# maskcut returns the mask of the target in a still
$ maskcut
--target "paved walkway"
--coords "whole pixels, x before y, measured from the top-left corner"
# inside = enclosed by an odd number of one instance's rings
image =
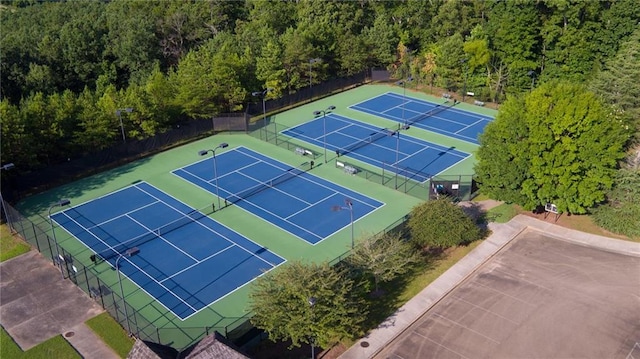
[[[416,320],[428,311],[430,307],[439,301],[487,260],[495,254],[525,229],[530,228],[543,232],[548,236],[610,251],[640,257],[640,244],[579,232],[523,215],[519,215],[506,224],[489,223],[492,235],[486,239],[468,255],[461,260],[423,290],[366,336],[357,341],[353,346],[340,356],[341,359],[360,359],[371,358],[379,352],[390,342],[404,331]]]
[[[34,249],[29,252],[0,263],[0,323],[20,347],[25,351],[61,333],[84,358],[110,358],[120,358],[84,324],[85,321],[103,312],[102,308],[69,280],[62,279],[60,271]]]

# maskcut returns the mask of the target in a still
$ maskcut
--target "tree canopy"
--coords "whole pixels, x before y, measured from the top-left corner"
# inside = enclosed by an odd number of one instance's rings
[[[283,266],[266,274],[255,281],[250,296],[250,309],[254,314],[251,320],[256,327],[263,329],[268,333],[271,340],[291,340],[293,346],[299,346],[303,343],[310,343],[322,347],[329,347],[342,339],[353,338],[360,334],[362,323],[366,317],[366,306],[353,279],[349,278],[340,267],[331,267],[327,264],[307,264],[300,262],[290,262]]]
[[[412,209],[408,223],[411,239],[416,244],[421,247],[444,248],[471,242],[480,238],[482,234],[481,230],[469,216],[467,216],[461,207],[451,202],[450,198],[442,197],[442,198],[425,202],[416,206]]]
[[[548,82],[527,95],[510,98],[504,104],[496,119],[488,125],[480,138],[481,145],[477,153],[476,174],[481,190],[493,198],[517,203],[529,210],[546,203],[555,203],[559,211],[578,214],[586,213],[587,209],[604,200],[606,191],[610,189],[619,160],[624,157],[624,147],[629,135],[628,124],[584,86],[565,82]]]
[[[421,260],[413,244],[401,237],[401,233],[383,233],[371,236],[358,242],[350,254],[347,260],[352,267],[361,271],[373,277],[376,292],[378,289],[378,284],[382,282],[388,282],[394,279],[399,275],[409,272],[415,264]]]
[[[136,112],[122,118],[127,137],[141,138],[164,130],[187,117],[199,118],[236,110],[252,99],[251,92],[272,87],[271,97],[288,94],[330,78],[353,74],[371,67],[389,68],[396,78],[411,77],[455,92],[472,91],[479,100],[501,101],[531,89],[529,73],[534,70],[538,86],[554,78],[582,82],[594,77],[606,62],[610,71],[625,64],[608,61],[615,56],[628,58],[638,38],[629,39],[640,18],[640,9],[633,0],[587,2],[578,0],[526,2],[374,1],[222,1],[212,0],[192,2],[173,0],[158,2],[125,0],[104,2],[71,2],[39,1],[5,2],[0,9],[0,101],[6,101],[1,126],[16,131],[2,131],[2,155],[25,170],[118,143],[118,126],[114,109],[132,107]],[[36,143],[35,156],[8,147],[19,143]],[[66,106],[58,107],[50,102],[64,95]],[[616,99],[625,102],[639,97],[630,94]],[[605,79],[598,87],[616,85]],[[56,119],[46,118],[55,107]],[[35,111],[34,104],[40,103],[44,111]],[[44,134],[47,140],[35,137]]]

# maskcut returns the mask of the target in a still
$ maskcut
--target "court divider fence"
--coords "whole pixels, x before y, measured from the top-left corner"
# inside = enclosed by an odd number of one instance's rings
[[[170,346],[179,351],[183,351],[198,342],[207,335],[218,332],[240,347],[248,345],[265,338],[264,333],[254,327],[250,321],[250,315],[240,317],[224,318],[214,325],[205,327],[157,327],[149,320],[142,315],[136,307],[129,304],[119,294],[116,283],[108,283],[101,279],[92,264],[85,265],[62,247],[56,245],[55,241],[49,235],[50,228],[42,228],[9,204],[4,202],[7,211],[6,222],[13,234],[17,233],[34,248],[61,270],[64,278],[70,280],[106,310],[125,330],[130,329],[130,334],[142,340],[159,344]],[[406,225],[409,215],[399,219],[374,236],[382,234],[402,230]],[[350,253],[350,249],[328,263],[333,266],[347,258]],[[42,226],[48,225],[43,221]]]
[[[423,200],[428,200],[438,198],[443,194],[452,198],[456,201],[466,201],[470,200],[475,196],[478,189],[473,175],[448,175],[428,176],[428,180],[424,181],[414,180],[423,176],[425,174],[413,175],[404,169],[398,173],[387,171],[384,167],[378,172],[347,162],[340,158],[335,158],[335,167],[346,174],[360,177],[365,179],[402,192]]]

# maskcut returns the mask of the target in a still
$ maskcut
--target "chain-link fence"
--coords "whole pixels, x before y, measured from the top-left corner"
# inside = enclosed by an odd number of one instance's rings
[[[140,313],[139,309],[124,301],[115,283],[111,283],[101,279],[90,264],[85,266],[82,262],[57,244],[54,238],[49,236],[50,228],[42,228],[27,218],[23,216],[14,208],[8,204],[4,203],[7,213],[6,219],[11,231],[18,234],[61,270],[64,278],[70,280],[98,303],[124,328],[134,336],[143,340],[170,346],[182,350],[195,343],[207,335],[216,331],[233,341],[241,337],[252,328],[249,316],[233,318],[225,318],[214,326],[206,327],[157,327]]]
[[[357,176],[365,179],[402,192],[423,200],[435,199],[442,195],[448,196],[457,201],[467,201],[472,199],[475,195],[478,189],[473,175],[446,175],[430,176],[423,173],[416,174],[404,169],[401,171],[393,171],[385,170],[385,166],[378,172],[345,161],[341,158],[335,160],[335,167],[347,174]],[[416,180],[425,177],[429,179],[425,181]]]

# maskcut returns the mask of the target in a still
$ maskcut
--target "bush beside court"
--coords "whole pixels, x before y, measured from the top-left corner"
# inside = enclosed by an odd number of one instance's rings
[[[251,296],[251,310],[255,315],[252,321],[259,328],[265,330],[273,341],[284,341],[289,343],[291,348],[311,343],[323,348],[330,348],[340,343],[349,344],[363,333],[376,327],[414,295],[445,271],[475,246],[464,246],[480,238],[483,232],[461,208],[445,198],[417,206],[412,212],[408,232],[389,232],[358,241],[349,258],[336,265],[295,262],[286,264],[274,272],[270,272],[256,281]],[[436,232],[439,240],[408,241],[419,234],[411,226],[411,221],[443,227]],[[423,251],[424,247],[450,248],[449,250]],[[447,219],[445,224],[435,221],[432,217]],[[448,260],[450,253],[458,253],[454,260]],[[429,230],[428,226],[421,230]]]

